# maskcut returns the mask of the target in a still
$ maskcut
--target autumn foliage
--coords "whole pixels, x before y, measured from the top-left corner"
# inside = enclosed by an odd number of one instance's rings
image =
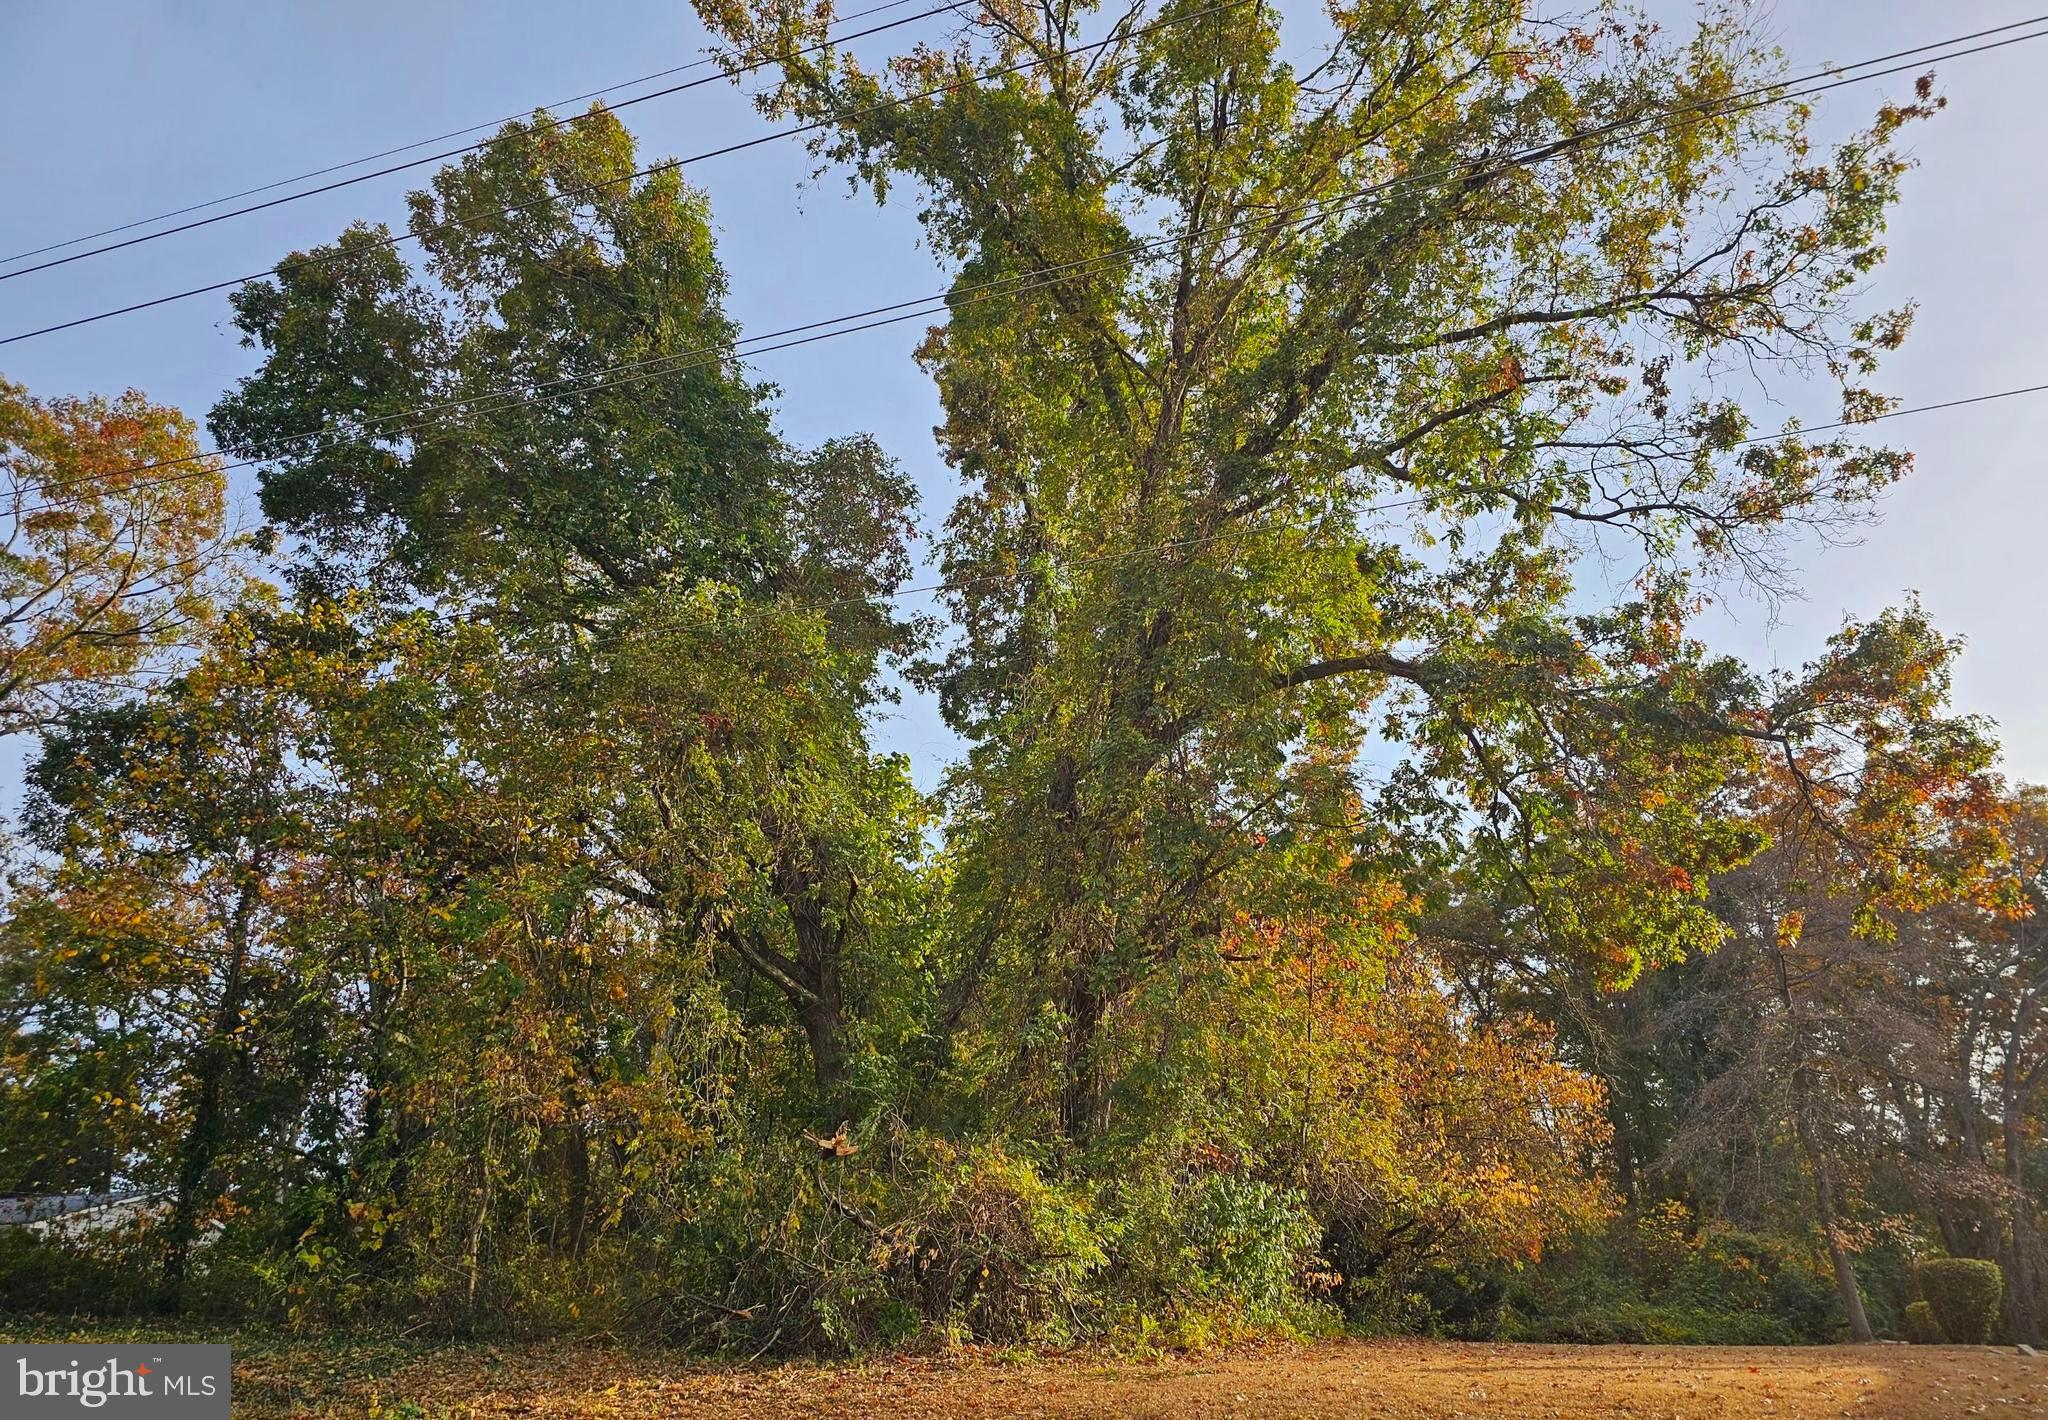
[[[1701,613],[1732,584],[1783,593],[1797,541],[1863,520],[1911,459],[1853,427],[1892,407],[1871,382],[1911,321],[1864,298],[1907,167],[1904,131],[1941,107],[1928,81],[1824,151],[1802,103],[1748,101],[1783,72],[1736,4],[1669,35],[1617,8],[1551,24],[1499,0],[1339,5],[1316,55],[1257,4],[1049,10],[996,0],[885,68],[823,46],[833,6],[699,5],[720,46],[861,190],[908,193],[955,289],[916,349],[943,406],[937,447],[959,484],[937,539],[938,612],[909,609],[920,514],[895,457],[858,431],[801,446],[735,348],[708,203],[606,110],[513,122],[411,198],[412,260],[383,228],[355,224],[230,298],[252,366],[208,415],[222,451],[254,466],[265,535],[223,544],[225,486],[183,417],[139,397],[41,401],[0,386],[0,456],[13,487],[0,726],[36,734],[0,942],[0,1190],[144,1192],[121,1229],[0,1235],[0,1286],[11,1303],[477,1333],[652,1335],[746,1355],[971,1339],[1201,1341],[1344,1326],[1596,1339],[1819,1339],[1897,1329],[1908,1263],[1936,1251],[1997,1261],[2013,1335],[2041,1327],[2044,1061],[2043,805],[1999,777],[1992,731],[1949,703],[1958,645],[1913,604],[1848,625],[1799,672],[1765,676],[1705,644]],[[930,793],[887,746],[886,714],[906,686],[933,697],[966,747]],[[1745,369],[1829,402],[1828,438],[1759,423]],[[1587,559],[1636,568],[1613,596]]]

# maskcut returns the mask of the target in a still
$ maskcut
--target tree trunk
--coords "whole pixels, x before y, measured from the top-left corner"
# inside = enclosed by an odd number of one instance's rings
[[[1837,1289],[1855,1341],[1865,1344],[1876,1340],[1863,1305],[1852,1259],[1842,1241],[1838,1225],[1839,1203],[1831,1164],[1817,1139],[1807,1110],[1808,1072],[1802,1067],[1797,1072],[1797,1133],[1813,1174],[1818,1212],[1827,1243]]]
[[[817,1000],[803,1007],[799,1012],[811,1053],[820,1124],[829,1132],[837,1118],[842,1118],[848,1061],[843,1009],[835,970],[832,974],[833,987],[829,995],[821,989]]]
[[[1607,1113],[1612,1132],[1611,1141],[1616,1191],[1626,1206],[1632,1209],[1639,1204],[1633,1113],[1622,1099],[1622,1087],[1616,1082],[1608,1088]]]
[[[572,1258],[580,1258],[584,1252],[591,1197],[591,1173],[588,1138],[583,1125],[580,1092],[571,1092],[570,1123],[562,1132],[563,1159],[566,1177],[565,1218],[566,1250]]]
[[[1827,1243],[1837,1289],[1855,1342],[1868,1343],[1876,1340],[1864,1308],[1851,1256],[1841,1238],[1839,1226],[1839,1199],[1831,1161],[1817,1136],[1812,1117],[1816,1091],[1811,1067],[1804,1062],[1807,1048],[1798,1002],[1794,997],[1784,951],[1773,952],[1779,998],[1793,1031],[1793,1047],[1800,1062],[1792,1068],[1794,1129],[1813,1175],[1819,1220]]]
[[[1097,1057],[1098,1037],[1106,1009],[1101,993],[1092,983],[1093,962],[1083,959],[1070,970],[1062,1004],[1068,1017],[1061,1059],[1060,1128],[1063,1140],[1079,1149],[1097,1134],[1103,1113],[1101,1070]]]
[[[2033,1217],[2033,1203],[2025,1178],[2026,1136],[2018,1066],[2013,1053],[2020,1045],[2018,1028],[2008,1044],[2001,1080],[2004,1170],[2009,1189],[2009,1218],[2011,1234],[2011,1251],[2006,1290],[2008,1316],[2014,1340],[2036,1345],[2042,1341],[2039,1312],[2038,1252]]]
[[[787,853],[778,869],[778,887],[789,915],[795,940],[794,976],[802,994],[790,994],[790,1003],[805,1032],[812,1059],[818,1126],[828,1134],[846,1115],[845,1087],[849,1068],[843,964],[844,945],[858,897],[858,883],[851,885],[835,926],[826,920],[826,876],[820,869]]]
[[[243,884],[227,927],[227,956],[220,996],[205,1040],[191,1065],[198,1082],[198,1095],[179,1152],[179,1169],[164,1268],[165,1304],[173,1312],[181,1309],[191,1250],[198,1231],[198,1214],[204,1193],[225,1139],[226,1079],[242,1051],[237,1033],[244,1004],[247,962],[257,891],[253,876]]]

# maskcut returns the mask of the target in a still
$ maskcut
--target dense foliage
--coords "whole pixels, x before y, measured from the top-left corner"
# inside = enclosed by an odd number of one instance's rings
[[[1956,1344],[1981,1344],[1990,1340],[1997,1320],[2003,1278],[1995,1261],[1966,1258],[1939,1258],[1921,1262],[1913,1268],[1913,1281],[1936,1323],[1942,1338]]]
[[[360,224],[232,298],[256,367],[210,414],[221,447],[258,463],[267,537],[233,549],[246,582],[190,575],[130,592],[120,621],[69,616],[0,711],[40,733],[0,940],[0,1190],[145,1192],[119,1226],[0,1230],[0,1287],[13,1305],[223,1312],[322,1323],[660,1334],[749,1353],[964,1337],[1180,1341],[1336,1325],[1584,1340],[1812,1341],[1902,1328],[1932,1253],[1996,1259],[2006,1332],[2036,1336],[2044,1316],[2048,953],[2032,929],[2048,862],[2048,806],[1999,779],[1989,728],[1948,705],[1956,644],[1912,605],[1849,625],[1800,673],[1767,678],[1707,649],[1690,626],[1716,586],[1788,583],[1787,538],[1866,516],[1906,454],[1752,423],[1741,396],[1753,370],[1821,384],[1850,426],[1892,407],[1865,385],[1910,318],[1861,304],[1904,171],[1898,131],[1939,108],[1928,83],[1825,154],[1800,103],[1752,98],[1779,70],[1733,8],[1674,38],[1614,11],[1537,22],[1498,0],[1332,7],[1332,40],[1309,59],[1249,0],[1101,13],[996,0],[878,74],[821,44],[832,6],[700,5],[733,64],[768,64],[762,107],[810,123],[819,155],[880,195],[907,188],[956,287],[919,351],[945,406],[939,442],[962,487],[940,542],[948,617],[899,616],[917,510],[897,465],[864,434],[795,448],[737,358],[706,205],[605,111],[512,124],[412,198],[417,264]],[[3,389],[29,474],[191,453],[184,422],[141,401],[38,404]],[[123,536],[182,569],[219,524],[212,469],[165,511],[133,473],[25,535],[117,563]],[[969,750],[929,797],[872,734],[897,672],[932,691]],[[1611,605],[1583,565],[1627,553],[1641,570]],[[146,687],[118,675],[161,655],[173,611],[190,642]]]

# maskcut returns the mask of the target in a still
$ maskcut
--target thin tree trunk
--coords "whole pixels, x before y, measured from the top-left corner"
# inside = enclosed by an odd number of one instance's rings
[[[860,893],[857,880],[851,882],[836,925],[827,922],[827,880],[824,872],[791,854],[785,857],[778,872],[778,887],[790,919],[795,941],[795,975],[802,994],[790,993],[790,1004],[803,1027],[812,1058],[819,1128],[828,1133],[846,1116],[845,1087],[849,1068],[843,964],[845,944]]]
[[[1837,1290],[1855,1342],[1869,1343],[1875,1340],[1863,1303],[1851,1256],[1843,1242],[1839,1226],[1840,1202],[1831,1162],[1817,1135],[1812,1116],[1816,1093],[1811,1067],[1804,1061],[1806,1046],[1799,1008],[1792,991],[1783,948],[1773,952],[1779,998],[1793,1031],[1793,1046],[1799,1059],[1792,1073],[1794,1129],[1813,1175],[1819,1221],[1826,1239]]]
[[[1068,1019],[1061,1064],[1060,1127],[1064,1141],[1081,1148],[1095,1135],[1102,1110],[1099,1063],[1096,1058],[1099,1031],[1104,1015],[1103,995],[1091,984],[1092,963],[1084,958],[1070,969],[1064,1003]]]
[[[564,1129],[562,1139],[563,1159],[567,1183],[565,1205],[566,1252],[573,1258],[580,1258],[584,1252],[592,1189],[589,1143],[583,1124],[580,1091],[572,1091],[570,1098],[570,1124]]]
[[[225,1138],[226,1078],[241,1052],[237,1033],[244,1004],[247,964],[257,892],[253,874],[242,886],[228,924],[228,955],[220,997],[205,1041],[192,1063],[199,1087],[192,1117],[180,1146],[178,1177],[165,1262],[165,1305],[174,1312],[181,1309],[191,1250],[197,1236],[199,1208]]]
[[[1618,1080],[1609,1085],[1607,1093],[1607,1115],[1612,1131],[1610,1147],[1613,1159],[1615,1190],[1629,1209],[1638,1207],[1637,1146],[1634,1125],[1634,1112],[1623,1098],[1625,1086]]]
[[[1864,1308],[1851,1256],[1841,1240],[1838,1198],[1831,1164],[1817,1140],[1806,1107],[1807,1088],[1802,1086],[1799,1090],[1797,1133],[1813,1174],[1820,1221],[1826,1238],[1838,1293],[1849,1321],[1853,1340],[1862,1343],[1873,1342],[1875,1338]],[[1804,1081],[1808,1072],[1802,1067],[1796,1074]]]
[[[799,1012],[812,1058],[820,1124],[829,1132],[835,1118],[843,1117],[843,1094],[847,1078],[847,1049],[841,1000],[835,970],[832,974],[831,991],[819,990],[817,1000],[803,1007]]]
[[[2031,997],[2016,1014],[2015,1026],[2007,1043],[2001,1077],[2001,1104],[2003,1135],[2004,1171],[2009,1187],[2009,1216],[2011,1235],[2011,1254],[2007,1284],[2008,1314],[2015,1340],[2035,1344],[2042,1340],[2038,1303],[2037,1246],[2033,1221],[2033,1202],[2025,1179],[2026,1138],[2019,1064],[2014,1054],[2021,1049],[2033,1002]]]

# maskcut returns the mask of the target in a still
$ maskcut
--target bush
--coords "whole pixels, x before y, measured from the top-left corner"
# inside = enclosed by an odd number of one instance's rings
[[[1499,1337],[1505,1314],[1509,1279],[1497,1267],[1464,1265],[1438,1265],[1422,1268],[1408,1285],[1406,1314],[1401,1318],[1404,1328],[1432,1335],[1467,1340],[1493,1340]]]
[[[1209,1173],[1181,1179],[1157,1174],[1107,1189],[1103,1204],[1110,1269],[1106,1280],[1111,1302],[1149,1315],[1154,1308],[1171,1320],[1183,1343],[1226,1338],[1235,1331],[1274,1328],[1301,1330],[1315,1325],[1301,1284],[1322,1236],[1299,1193],[1227,1174]],[[1155,1328],[1140,1319],[1141,1332]]]
[[[1880,1237],[1869,1241],[1857,1255],[1855,1269],[1861,1288],[1867,1318],[1877,1335],[1895,1337],[1904,1335],[1903,1311],[1916,1297],[1910,1274],[1912,1262],[1905,1237]],[[1830,1279],[1830,1303],[1838,1309]]]
[[[1921,1300],[1912,1302],[1905,1310],[1902,1323],[1906,1338],[1910,1343],[1918,1345],[1942,1345],[1946,1340],[1932,1307],[1927,1301]]]
[[[1802,1339],[1780,1320],[1765,1314],[1710,1310],[1686,1305],[1662,1305],[1631,1300],[1603,1309],[1523,1322],[1508,1331],[1509,1339],[1532,1342],[1601,1345],[1679,1345],[1778,1346],[1796,1344]]]
[[[1926,1302],[1946,1339],[1958,1345],[1982,1344],[1990,1340],[1997,1316],[2003,1285],[2002,1273],[1995,1262],[1980,1259],[1940,1258],[1920,1262],[1913,1268],[1913,1277],[1921,1299]]]
[[[1807,1238],[1777,1236],[1712,1224],[1692,1230],[1681,1210],[1666,1206],[1579,1238],[1513,1277],[1499,1335],[1517,1340],[1603,1344],[1809,1344],[1832,1341],[1843,1327],[1840,1305],[1824,1263]]]
[[[977,1337],[1070,1341],[1089,1277],[1103,1265],[1104,1254],[1083,1195],[1043,1178],[1034,1165],[991,1143],[962,1151],[949,1171],[934,1167],[904,1219],[894,1224],[900,1238],[891,1274],[893,1306],[882,1317],[885,1340],[925,1316]],[[953,1147],[933,1139],[923,1146],[934,1161],[954,1159]]]
[[[704,1206],[676,1229],[668,1257],[656,1274],[666,1295],[649,1315],[670,1332],[700,1344],[747,1354],[772,1347],[843,1354],[948,1339],[1062,1344],[1095,1327],[1090,1280],[1105,1260],[1083,1193],[1043,1178],[1034,1165],[994,1144],[959,1146],[918,1131],[879,1129],[857,1157],[820,1166],[814,1150],[760,1148],[721,1159]]]
[[[1694,1255],[1677,1271],[1668,1290],[1668,1301],[1696,1312],[1767,1318],[1771,1327],[1793,1342],[1822,1343],[1833,1339],[1842,1318],[1832,1281],[1820,1268],[1810,1249],[1803,1242],[1726,1228],[1708,1229]]]
[[[0,1229],[0,1314],[21,1313],[131,1317],[148,1315],[160,1308],[164,1258],[158,1237],[146,1225],[93,1233],[40,1235],[23,1226]]]
[[[1662,1286],[1701,1251],[1702,1244],[1694,1213],[1680,1200],[1667,1200],[1637,1212],[1632,1225],[1632,1241],[1640,1270],[1652,1286]]]

